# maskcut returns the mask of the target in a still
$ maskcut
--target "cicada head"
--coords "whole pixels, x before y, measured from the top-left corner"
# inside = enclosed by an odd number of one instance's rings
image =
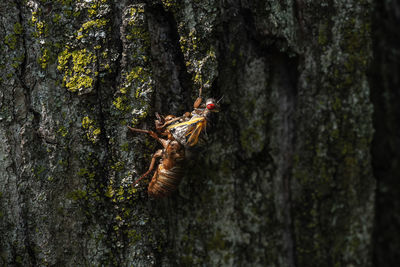
[[[212,112],[219,112],[220,107],[217,101],[216,102],[214,98],[210,98],[206,100],[206,107],[207,111]]]

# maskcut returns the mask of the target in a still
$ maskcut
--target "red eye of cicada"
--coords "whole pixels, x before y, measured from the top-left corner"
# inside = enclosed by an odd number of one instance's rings
[[[215,104],[213,103],[208,103],[210,104],[206,104],[208,105],[206,106],[208,110],[211,110],[215,108]]]

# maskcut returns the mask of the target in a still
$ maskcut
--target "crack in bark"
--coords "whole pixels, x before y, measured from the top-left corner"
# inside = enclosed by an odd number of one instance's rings
[[[160,3],[155,5],[146,5],[145,11],[148,24],[148,30],[150,34],[151,46],[152,65],[155,77],[159,83],[165,86],[163,91],[160,90],[156,91],[156,98],[155,109],[165,114],[175,114],[186,111],[191,108],[192,102],[190,95],[192,86],[190,77],[187,72],[183,54],[180,48],[179,39],[179,35],[177,27],[177,23],[173,15],[169,12],[165,11]],[[181,109],[184,104],[184,110]],[[170,99],[169,103],[165,102]]]
[[[28,53],[27,55],[26,33],[24,25],[23,14],[23,4],[20,0],[16,0],[15,3],[17,7],[18,11],[18,18],[19,22],[22,26],[22,34],[21,34],[23,50],[24,55],[22,63],[20,65],[20,72],[16,74],[24,93],[25,100],[25,104],[27,108],[27,115],[30,111],[33,115],[34,119],[32,123],[33,128],[37,129],[39,125],[40,119],[40,113],[36,112],[33,108],[31,102],[31,88],[25,83],[24,79],[26,74],[27,61]],[[21,220],[23,228],[25,247],[30,259],[31,265],[36,266],[37,264],[37,260],[34,249],[34,244],[31,238],[29,226],[29,200],[25,198],[27,198],[27,192],[22,192],[18,190],[19,193],[17,197],[18,199],[19,205],[21,208]],[[22,183],[23,177],[23,173],[21,172],[16,173],[17,181],[17,190],[18,188],[18,183]],[[25,119],[26,121],[27,117],[26,115]],[[35,81],[34,85],[37,83]],[[23,188],[24,190],[27,188]]]
[[[400,201],[398,195],[400,189],[398,181],[398,176],[400,169],[400,154],[398,148],[400,144],[400,128],[398,122],[400,118],[400,112],[397,107],[400,97],[398,89],[400,85],[399,75],[400,63],[400,46],[398,26],[400,21],[400,5],[395,1],[375,1],[375,8],[376,12],[372,20],[372,33],[373,41],[372,46],[374,57],[369,72],[369,79],[371,91],[370,99],[374,107],[373,124],[375,130],[371,147],[373,174],[377,182],[376,186],[375,213],[372,242],[373,246],[373,266],[394,266],[398,264],[400,257],[398,251],[400,244],[399,236],[394,234],[400,227],[400,220],[398,216],[400,210],[399,205]]]
[[[279,104],[278,109],[278,115],[280,122],[280,127],[279,131],[280,139],[280,151],[278,156],[277,169],[277,173],[281,180],[277,186],[281,192],[282,198],[278,201],[278,205],[282,210],[281,218],[283,221],[283,245],[286,252],[287,266],[297,266],[295,234],[293,223],[291,191],[291,184],[293,165],[293,159],[295,151],[296,125],[295,119],[297,94],[297,59],[294,60],[289,58],[284,54],[275,51],[276,55],[273,60],[274,69],[273,78],[279,88],[279,92],[278,100]]]

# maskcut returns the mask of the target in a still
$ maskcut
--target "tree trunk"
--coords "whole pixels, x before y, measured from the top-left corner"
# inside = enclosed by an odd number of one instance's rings
[[[325,1],[204,1],[174,0],[123,1],[100,0],[6,0],[0,3],[1,29],[0,90],[0,264],[12,266],[198,266],[372,266],[372,228],[375,212],[375,180],[371,160],[380,157],[371,144],[375,125],[379,134],[386,130],[376,124],[385,118],[375,114],[373,126],[373,103],[379,111],[386,103],[370,97],[370,85],[378,89],[380,81],[366,79],[372,56],[371,17],[378,21],[386,14],[368,1],[329,0]],[[153,130],[154,113],[180,115],[191,110],[200,88],[204,97],[222,98],[221,109],[204,145],[199,145],[191,151],[183,180],[177,191],[169,198],[158,200],[147,197],[147,180],[132,188],[134,182],[149,166],[152,155],[160,146],[146,135],[128,133],[127,126]],[[383,255],[378,245],[375,249],[376,260]],[[378,147],[383,136],[376,134]]]
[[[400,154],[398,149],[400,145],[400,112],[397,106],[400,101],[399,89],[400,85],[399,75],[400,71],[400,35],[398,29],[400,21],[400,4],[395,1],[376,1],[372,30],[374,59],[371,65],[370,78],[372,101],[374,105],[374,127],[375,131],[372,146],[373,165],[374,175],[377,179],[376,202],[376,213],[374,225],[374,266],[396,266],[400,260],[400,238],[396,234],[400,228],[400,200],[399,196],[400,188],[398,180],[400,172]]]

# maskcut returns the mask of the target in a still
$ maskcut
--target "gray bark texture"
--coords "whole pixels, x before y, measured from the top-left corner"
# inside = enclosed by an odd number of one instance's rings
[[[375,5],[369,0],[281,0],[259,1],[235,0],[206,1],[192,0],[2,0],[0,7],[0,266],[337,266],[382,266],[395,262],[400,243],[398,236],[399,212],[389,215],[388,202],[399,208],[397,177],[400,172],[397,99],[399,58],[398,39],[399,6],[388,0]],[[132,188],[135,180],[148,169],[152,154],[161,146],[145,134],[127,132],[127,126],[154,130],[154,113],[181,115],[191,109],[201,87],[204,97],[222,98],[221,107],[203,145],[196,146],[188,156],[183,181],[173,196],[158,200],[147,197],[147,183],[151,177]],[[395,43],[387,34],[397,36]]]

